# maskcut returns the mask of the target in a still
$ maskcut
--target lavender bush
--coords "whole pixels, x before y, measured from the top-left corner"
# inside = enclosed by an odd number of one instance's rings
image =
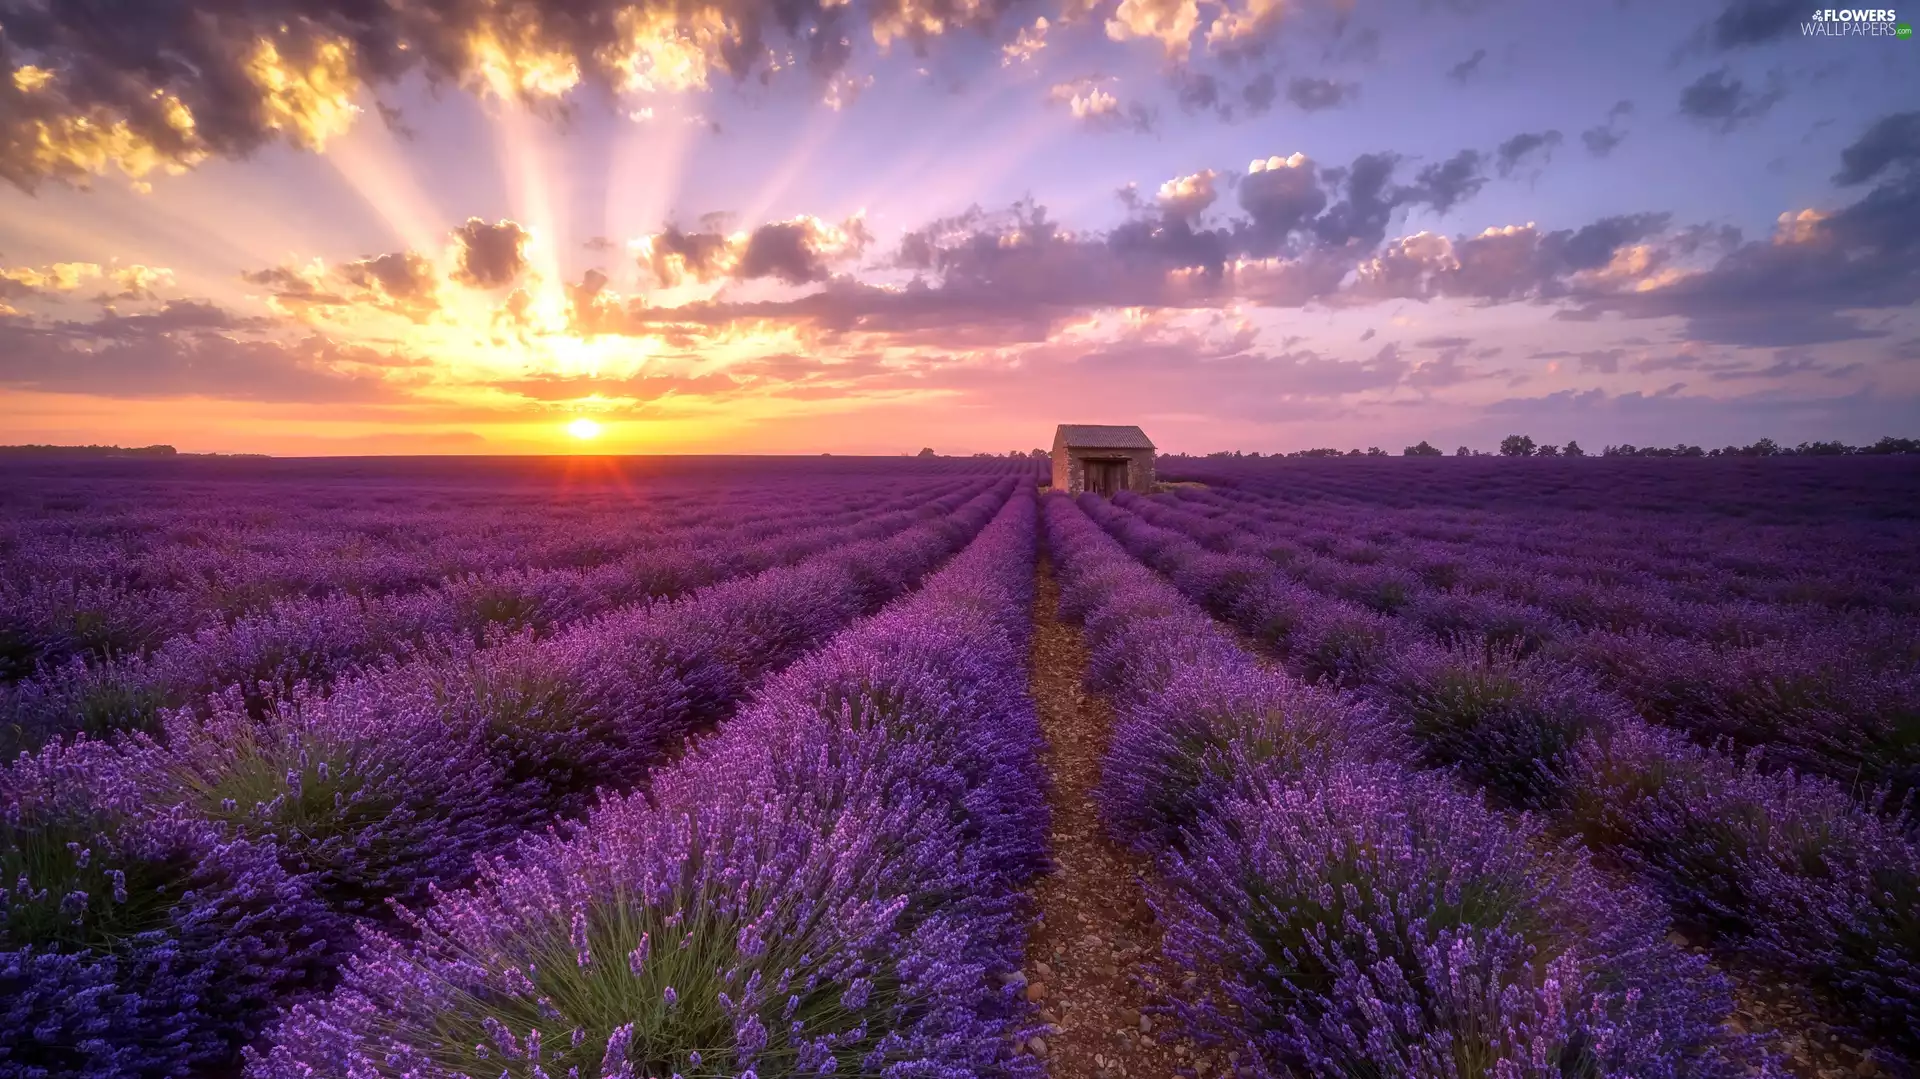
[[[1120,714],[1098,794],[1104,818],[1120,837],[1161,857],[1153,897],[1166,930],[1167,982],[1188,986],[1173,1005],[1177,1018],[1200,1041],[1236,1051],[1253,1074],[1595,1074],[1711,1075],[1735,1072],[1750,1050],[1718,1025],[1731,1003],[1726,983],[1668,942],[1666,914],[1644,891],[1605,883],[1577,850],[1546,844],[1537,822],[1495,813],[1444,777],[1407,770],[1413,738],[1378,708],[1335,689],[1307,686],[1258,665],[1164,580],[1156,579],[1064,497],[1048,503],[1049,541],[1062,568],[1063,604],[1081,613],[1095,654],[1121,655],[1180,624],[1196,643],[1183,651],[1150,652],[1137,668],[1115,660],[1102,678]],[[1201,589],[1206,559],[1189,554],[1174,570],[1185,588]]]
[[[1882,706],[1852,710],[1871,721],[1835,718],[1837,686],[1899,685],[1898,671],[1846,673],[1836,649],[1803,656],[1781,641],[1733,646],[1653,635],[1599,633],[1522,655],[1518,644],[1460,638],[1445,647],[1390,625],[1379,630],[1388,645],[1361,654],[1370,661],[1330,666],[1325,628],[1372,624],[1378,613],[1341,597],[1291,583],[1253,582],[1225,590],[1209,587],[1201,567],[1223,562],[1187,535],[1220,538],[1221,532],[1200,521],[1159,514],[1176,528],[1162,528],[1111,507],[1097,506],[1094,513],[1116,537],[1167,574],[1168,581],[1247,629],[1284,620],[1290,631],[1273,642],[1295,672],[1359,688],[1412,740],[1427,763],[1450,765],[1510,803],[1550,812],[1593,847],[1626,860],[1685,923],[1763,954],[1798,982],[1824,987],[1848,1005],[1841,1016],[1894,1053],[1915,1054],[1920,934],[1915,933],[1920,861],[1904,804],[1884,793],[1862,795],[1830,780],[1782,770],[1758,752],[1742,758],[1647,724],[1633,704],[1650,700],[1670,722],[1691,712],[1690,729],[1773,743],[1768,752],[1796,761],[1814,740],[1844,736],[1867,754],[1897,741],[1905,706],[1883,691]],[[1307,537],[1304,547],[1335,550],[1337,537]],[[1767,740],[1757,734],[1763,724],[1798,723]],[[1859,640],[1852,630],[1835,630],[1829,639]],[[1293,565],[1273,574],[1292,582]],[[1568,662],[1584,656],[1590,670]]]
[[[969,550],[916,594],[777,678],[756,704],[641,794],[601,804],[574,834],[528,841],[513,857],[491,861],[475,889],[445,895],[413,921],[417,942],[376,934],[329,999],[293,1009],[250,1069],[257,1076],[356,1075],[812,1075],[848,1072],[930,1075],[1037,1075],[1036,1061],[1010,1053],[1011,1037],[1025,1029],[1024,1005],[994,977],[1017,964],[1023,884],[1041,865],[1045,818],[1037,760],[1038,727],[1024,694],[1022,617],[1031,596],[1032,500],[1015,499]]]
[[[317,984],[331,964],[338,941],[328,939],[320,909],[302,879],[281,869],[272,844],[233,838],[187,815],[144,815],[115,757],[98,744],[85,742],[24,758],[0,772],[0,969],[0,1077],[197,1076],[227,1072],[278,1004]]]

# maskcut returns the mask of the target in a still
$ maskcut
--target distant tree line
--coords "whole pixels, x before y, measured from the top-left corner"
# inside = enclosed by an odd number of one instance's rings
[[[72,446],[29,444],[0,446],[0,455],[11,456],[110,456],[169,457],[178,455],[176,448],[170,445],[154,445],[142,447],[124,447],[109,445],[80,445]]]
[[[1684,443],[1673,447],[1638,447],[1631,444],[1606,445],[1599,455],[1607,457],[1732,457],[1883,455],[1920,454],[1920,439],[1885,437],[1867,446],[1853,446],[1837,441],[1803,442],[1791,448],[1765,437],[1750,445],[1708,449]],[[1574,440],[1563,445],[1537,443],[1530,435],[1516,434],[1501,439],[1497,453],[1460,446],[1452,454],[1457,457],[1584,457],[1590,455]],[[1316,448],[1266,455],[1272,458],[1383,457],[1391,456],[1378,446],[1359,449]],[[1445,457],[1445,452],[1424,440],[1401,451],[1402,457]],[[1261,459],[1261,452],[1214,451],[1203,456],[1209,459]],[[1170,452],[1162,457],[1185,458],[1191,455]]]

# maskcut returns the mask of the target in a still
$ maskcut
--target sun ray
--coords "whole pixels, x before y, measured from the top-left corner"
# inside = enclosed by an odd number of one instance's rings
[[[625,244],[635,237],[656,231],[666,224],[684,183],[692,142],[701,126],[677,116],[665,116],[646,123],[629,122],[615,138],[603,222],[603,236],[619,247],[618,259],[626,261]]]
[[[449,221],[433,198],[418,182],[393,132],[377,115],[357,124],[348,134],[330,143],[323,157],[405,247],[432,257],[440,246]]]
[[[537,279],[526,286],[533,301],[528,314],[544,329],[558,329],[566,323],[565,280],[557,241],[566,219],[561,195],[549,172],[554,157],[562,153],[547,123],[516,98],[510,97],[494,101],[490,110],[490,126],[507,189],[511,216],[532,233],[527,248],[528,262]]]
[[[768,176],[750,203],[741,209],[740,224],[742,228],[752,228],[766,221],[767,216],[826,146],[845,120],[845,110],[833,109],[817,101],[811,108],[804,130],[794,143],[784,162]]]

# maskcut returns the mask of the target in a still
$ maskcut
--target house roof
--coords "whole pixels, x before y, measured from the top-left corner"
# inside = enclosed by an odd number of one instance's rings
[[[1062,424],[1056,429],[1055,448],[1141,449],[1153,450],[1154,446],[1139,426]]]

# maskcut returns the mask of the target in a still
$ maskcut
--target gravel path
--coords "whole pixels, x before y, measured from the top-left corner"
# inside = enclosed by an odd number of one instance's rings
[[[1029,947],[1028,992],[1053,1030],[1029,1043],[1026,1050],[1044,1058],[1054,1079],[1141,1077],[1166,1079],[1195,1064],[1193,1049],[1162,1031],[1151,1007],[1157,996],[1147,969],[1158,954],[1159,931],[1139,885],[1147,862],[1114,844],[1102,829],[1092,798],[1113,718],[1107,704],[1081,687],[1088,656],[1078,628],[1056,619],[1058,589],[1048,557],[1042,555],[1035,608],[1032,691],[1049,748],[1045,762],[1050,773],[1053,829],[1050,839],[1055,868],[1035,889],[1039,918]]]

